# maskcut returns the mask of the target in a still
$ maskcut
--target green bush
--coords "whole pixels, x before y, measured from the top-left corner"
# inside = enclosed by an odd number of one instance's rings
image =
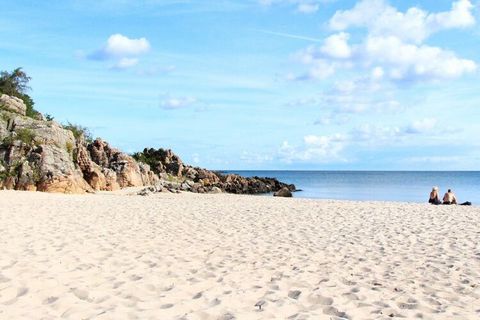
[[[33,131],[29,129],[25,128],[21,128],[23,129],[16,130],[16,140],[19,140],[28,145],[32,145],[35,139],[35,135]]]
[[[93,137],[91,133],[88,128],[75,124],[68,122],[62,126],[64,129],[72,131],[72,132],[74,136],[77,140],[82,136],[83,136],[86,142],[89,143],[93,142]]]

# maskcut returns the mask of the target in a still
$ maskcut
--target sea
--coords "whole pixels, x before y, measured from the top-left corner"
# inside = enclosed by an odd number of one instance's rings
[[[222,171],[226,173],[234,173],[247,177],[257,176],[262,177],[273,177],[288,184],[293,183],[299,191],[294,193],[294,197],[300,198],[375,201],[392,201],[422,203],[427,202],[433,186],[438,186],[440,197],[450,188],[456,195],[459,203],[468,201],[480,206],[480,171],[450,171],[446,172],[422,171]]]

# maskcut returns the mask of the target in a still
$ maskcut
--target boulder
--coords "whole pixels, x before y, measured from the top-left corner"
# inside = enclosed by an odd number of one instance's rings
[[[53,145],[41,145],[35,152],[40,154],[40,161],[39,166],[41,174],[40,182],[37,186],[39,191],[70,193],[80,193],[91,192],[93,191],[90,185],[84,180],[82,171],[78,168],[77,168],[72,160],[72,156],[66,149]]]
[[[289,189],[288,187],[284,187],[278,191],[274,193],[274,196],[279,197],[292,197],[292,193]]]
[[[210,191],[209,192],[209,193],[214,194],[218,194],[223,193],[221,189],[217,187],[212,187]]]
[[[96,139],[86,147],[84,152],[79,147],[79,153],[86,153],[86,156],[91,162],[100,167],[105,177],[105,190],[115,190],[119,188],[153,185],[158,183],[159,179],[157,175],[151,171],[148,164],[138,163],[130,156],[122,152],[115,148],[110,147],[108,143],[100,139]],[[79,156],[78,161],[82,161]],[[79,166],[83,165],[79,162]]]
[[[20,99],[16,97],[10,96],[5,94],[1,94],[0,97],[0,108],[2,108],[8,111],[16,113],[25,116],[26,114],[26,110],[27,108],[24,102]]]

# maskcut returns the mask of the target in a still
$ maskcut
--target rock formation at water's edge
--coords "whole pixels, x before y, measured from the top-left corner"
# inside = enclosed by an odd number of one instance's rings
[[[224,174],[184,164],[181,159],[170,150],[158,149],[147,149],[132,156],[122,152],[100,139],[88,142],[83,135],[75,137],[74,133],[55,121],[48,121],[41,117],[34,119],[25,115],[26,107],[21,99],[2,94],[0,98],[0,189],[9,189],[69,193],[82,193],[100,191],[112,191],[127,187],[150,186],[144,193],[168,190],[173,192],[178,190],[202,193],[213,193],[222,192],[242,194],[252,194],[274,192],[284,188],[294,191],[296,186],[282,183],[274,178],[247,178],[232,174]]]

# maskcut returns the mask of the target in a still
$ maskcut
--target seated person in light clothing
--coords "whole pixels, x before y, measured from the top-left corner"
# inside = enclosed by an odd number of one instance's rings
[[[452,204],[457,204],[457,200],[455,194],[449,189],[447,193],[444,195],[443,200],[443,204],[451,205]]]

